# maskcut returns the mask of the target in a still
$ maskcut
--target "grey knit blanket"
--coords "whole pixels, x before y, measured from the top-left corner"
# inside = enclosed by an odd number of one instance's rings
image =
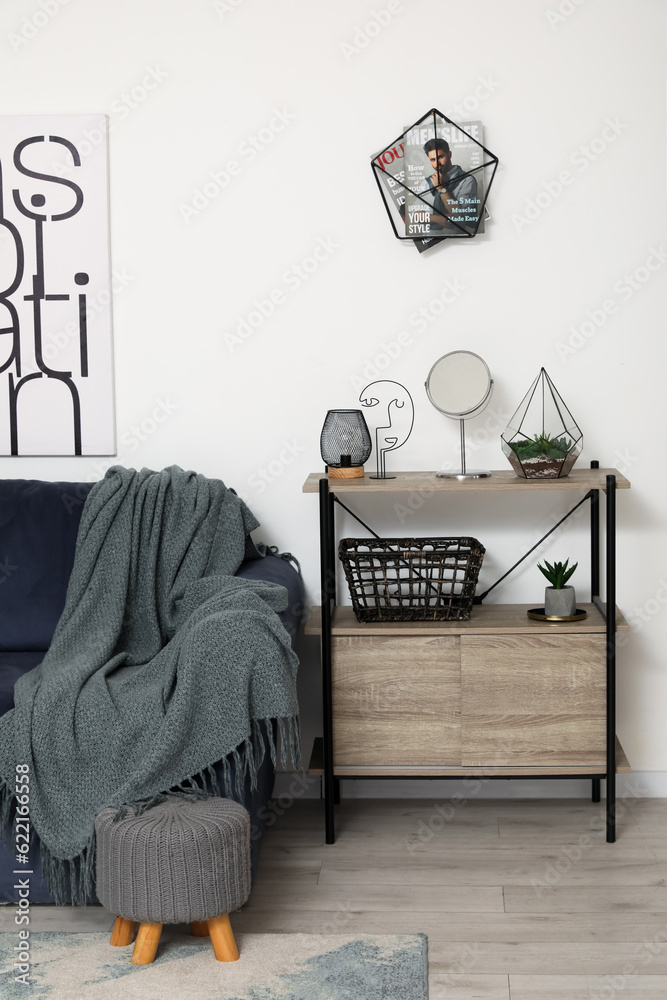
[[[0,719],[0,789],[3,829],[9,820],[17,764],[29,764],[30,819],[40,842],[43,868],[57,901],[66,899],[68,881],[73,902],[84,902],[90,896],[94,857],[94,819],[104,806],[144,808],[178,785],[182,794],[210,794],[214,763],[234,761],[238,781],[259,766],[259,721],[277,719],[284,755],[298,763],[297,660],[277,612],[287,605],[285,588],[233,576],[246,555],[258,555],[248,533],[259,524],[244,503],[221,482],[173,467],[160,472],[130,470],[116,466],[92,490],[84,506],[66,604],[49,650],[41,664],[19,679],[15,687],[15,708]]]

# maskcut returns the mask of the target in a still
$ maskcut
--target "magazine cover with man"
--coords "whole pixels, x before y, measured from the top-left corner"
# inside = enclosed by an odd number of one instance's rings
[[[484,162],[483,137],[483,127],[480,121],[462,122],[460,127],[445,121],[438,121],[436,129],[432,120],[427,119],[413,127],[406,129],[403,137],[404,153],[404,182],[409,190],[405,191],[404,217],[406,235],[416,240],[428,240],[466,236],[484,232],[484,218],[479,219],[484,197],[484,169],[479,169]]]

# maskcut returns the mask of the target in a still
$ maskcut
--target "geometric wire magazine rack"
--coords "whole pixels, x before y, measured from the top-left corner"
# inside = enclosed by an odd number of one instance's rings
[[[564,478],[569,474],[583,447],[583,434],[543,366],[501,436],[502,449],[518,476],[525,478],[543,479]]]
[[[475,200],[476,204],[466,209],[475,214],[464,216],[465,221],[459,221],[448,214],[446,228],[424,234],[429,241],[451,238],[473,238],[479,231],[485,215],[485,207],[498,164],[498,158],[468,131],[437,110],[433,108],[401,133],[398,137],[371,159],[371,166],[389,219],[396,238],[420,243],[419,235],[408,235],[406,231],[405,212],[407,203],[430,219],[438,193],[424,178],[429,169],[425,162],[423,170],[413,164],[407,166],[410,173],[406,175],[406,153],[417,146],[408,140],[418,135],[421,141],[431,139],[444,139],[448,142],[453,130],[458,130],[470,145],[470,155],[464,169],[456,177],[457,184],[469,178],[475,179],[467,182],[476,190],[481,187],[481,198]]]

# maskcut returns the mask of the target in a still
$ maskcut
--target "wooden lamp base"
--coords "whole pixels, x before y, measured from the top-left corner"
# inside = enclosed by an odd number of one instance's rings
[[[339,467],[327,466],[329,479],[344,479],[363,478],[364,474],[364,466],[343,466]]]

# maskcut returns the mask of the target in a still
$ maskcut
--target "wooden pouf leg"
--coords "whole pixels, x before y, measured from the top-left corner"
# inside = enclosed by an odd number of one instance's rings
[[[141,922],[139,928],[131,960],[131,964],[140,965],[145,965],[150,964],[154,961],[161,934],[162,927],[162,923],[157,923]]]
[[[207,921],[194,921],[190,923],[190,928],[192,936],[208,937],[209,934]]]
[[[239,959],[239,954],[234,937],[228,914],[224,914],[207,920],[208,929],[213,947],[215,956],[218,961],[227,962],[235,961]]]
[[[114,946],[126,946],[132,943],[137,925],[137,922],[126,919],[119,916],[115,921],[110,940],[110,944]]]

